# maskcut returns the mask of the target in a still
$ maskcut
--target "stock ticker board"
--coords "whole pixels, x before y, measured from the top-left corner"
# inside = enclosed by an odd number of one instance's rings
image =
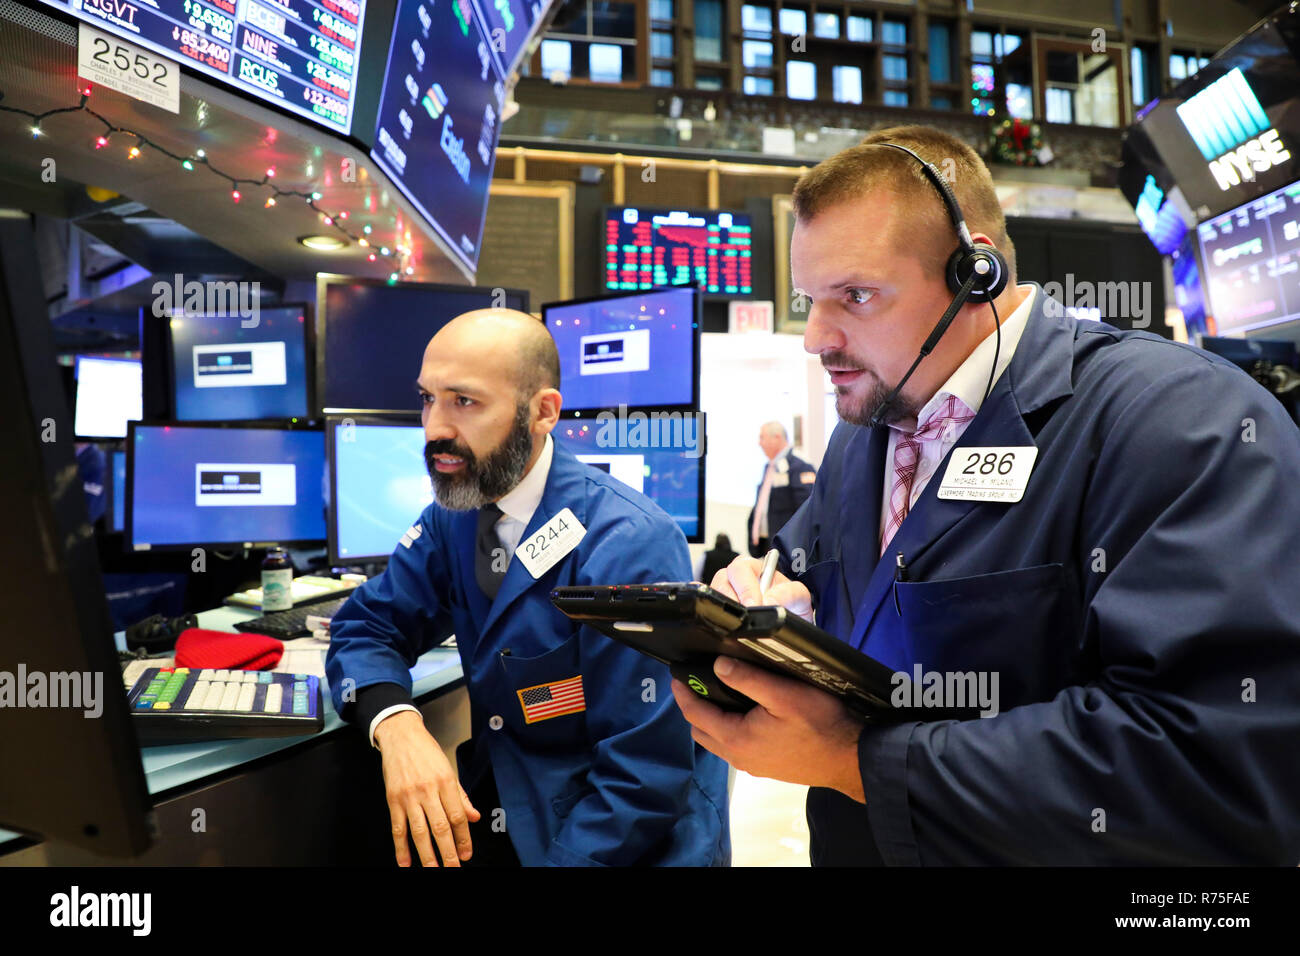
[[[477,267],[505,95],[504,80],[479,8],[469,0],[453,0],[425,5],[417,0],[399,0],[378,114],[372,158],[471,270]]]
[[[700,285],[706,294],[746,296],[753,295],[751,225],[749,215],[735,212],[614,207],[607,210],[605,226],[604,287],[608,290],[639,290],[662,286],[688,284]]]
[[[366,0],[115,0],[41,0],[107,32],[148,49],[346,135],[350,129],[360,44]]]

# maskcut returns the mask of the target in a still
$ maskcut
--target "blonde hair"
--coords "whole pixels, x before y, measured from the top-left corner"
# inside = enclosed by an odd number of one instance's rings
[[[888,128],[873,132],[856,145],[831,156],[804,174],[796,184],[791,200],[797,220],[808,222],[828,208],[881,189],[894,192],[909,215],[894,218],[895,231],[906,229],[906,234],[893,237],[898,246],[911,251],[926,264],[941,268],[958,243],[945,204],[916,161],[899,150],[878,148],[880,143],[893,143],[908,148],[936,167],[952,189],[971,232],[987,234],[1008,263],[1010,281],[1014,283],[1016,272],[1015,248],[1006,231],[1006,223],[989,170],[974,149],[956,137],[932,127],[915,125]],[[917,243],[918,224],[931,241]]]

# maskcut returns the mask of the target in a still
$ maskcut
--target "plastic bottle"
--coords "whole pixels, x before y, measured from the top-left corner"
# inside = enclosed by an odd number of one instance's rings
[[[293,568],[284,548],[274,547],[268,550],[261,568],[261,581],[263,598],[262,607],[263,613],[290,609],[293,605],[291,586],[293,575]]]

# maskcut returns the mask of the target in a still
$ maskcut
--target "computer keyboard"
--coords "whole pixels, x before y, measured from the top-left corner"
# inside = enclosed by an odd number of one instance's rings
[[[348,598],[342,597],[330,601],[320,602],[283,611],[273,612],[250,620],[238,622],[233,625],[238,631],[264,634],[282,640],[289,640],[310,634],[306,621],[307,617],[314,616],[329,618],[341,608]]]
[[[152,667],[143,672],[128,691],[128,701],[138,739],[145,744],[209,739],[311,735],[324,728],[319,677],[308,675],[258,671]]]

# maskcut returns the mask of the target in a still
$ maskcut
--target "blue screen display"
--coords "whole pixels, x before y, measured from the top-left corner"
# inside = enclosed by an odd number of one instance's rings
[[[112,456],[112,477],[111,482],[112,504],[112,522],[110,530],[116,532],[124,531],[125,521],[126,479],[126,451],[113,451]]]
[[[305,417],[309,414],[307,385],[306,316],[300,307],[259,309],[256,326],[244,329],[241,316],[176,316],[170,320],[175,388],[175,419],[183,421],[231,421]]]
[[[581,460],[603,471],[654,501],[675,521],[689,540],[699,541],[702,533],[702,508],[700,474],[703,464],[704,433],[700,418],[691,413],[678,413],[671,427],[662,419],[657,423],[648,415],[640,423],[633,421],[621,426],[618,420],[583,422],[568,420],[559,422],[552,434],[556,441]]]
[[[451,319],[467,311],[504,304],[497,299],[492,288],[454,288],[405,283],[397,285],[331,282],[325,286],[323,301],[317,302],[323,313],[323,340],[325,379],[320,404],[326,409],[351,409],[419,411],[420,405],[415,386],[426,346],[435,333]],[[528,311],[527,295],[507,291],[504,307]]]
[[[543,318],[556,343],[561,363],[561,389],[564,411],[587,411],[619,407],[688,406],[694,403],[697,381],[695,357],[698,338],[696,302],[699,293],[691,287],[629,294],[580,303],[545,306]]]
[[[260,428],[205,428],[176,425],[137,426],[134,435],[133,486],[131,490],[133,548],[302,541],[325,540],[325,461],[323,432]]]
[[[333,530],[339,559],[356,560],[386,558],[392,553],[402,535],[433,500],[431,484],[423,456],[425,441],[422,425],[384,425],[331,422],[334,484]]]
[[[416,0],[399,0],[371,155],[470,270],[477,267],[505,95],[503,79],[480,11],[468,0],[452,0],[424,5]]]

